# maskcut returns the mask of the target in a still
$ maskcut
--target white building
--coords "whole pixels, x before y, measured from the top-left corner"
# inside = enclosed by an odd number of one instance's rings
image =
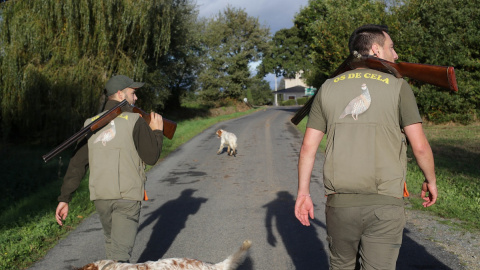
[[[285,85],[285,89],[293,87],[298,86],[308,87],[301,76],[303,73],[303,71],[297,72],[295,78],[285,78],[284,76]]]
[[[278,106],[278,102],[277,95],[280,94],[284,97],[282,99],[283,101],[291,99],[297,100],[299,98],[308,96],[306,94],[305,88],[309,88],[308,87],[301,76],[302,73],[303,75],[303,71],[300,71],[300,72],[296,74],[295,78],[284,78],[285,85],[285,89],[279,90],[273,92],[275,95],[275,106]]]

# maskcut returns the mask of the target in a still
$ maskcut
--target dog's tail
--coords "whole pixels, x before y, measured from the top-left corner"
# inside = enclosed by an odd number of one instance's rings
[[[242,264],[246,257],[249,249],[251,245],[251,241],[249,240],[245,240],[242,245],[237,251],[222,262],[216,264],[215,266],[216,266],[218,270],[233,270],[237,268],[240,264]]]

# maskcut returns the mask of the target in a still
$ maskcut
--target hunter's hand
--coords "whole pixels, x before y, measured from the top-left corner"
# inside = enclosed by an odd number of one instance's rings
[[[297,198],[295,206],[295,215],[298,220],[304,225],[306,226],[310,226],[310,223],[308,217],[310,216],[311,219],[314,219],[314,216],[313,203],[311,199],[310,195],[301,195],[297,197]]]
[[[149,126],[150,126],[152,130],[163,130],[163,120],[162,116],[157,113],[153,112],[151,112],[151,118]]]
[[[63,226],[63,222],[66,218],[68,214],[69,209],[68,207],[68,203],[64,202],[59,202],[59,203],[56,209],[56,213],[55,215],[57,223],[61,226]]]
[[[422,206],[427,207],[431,206],[436,203],[438,193],[437,190],[436,183],[429,183],[425,181],[422,185],[421,197],[424,201]],[[428,196],[427,194],[428,191]]]

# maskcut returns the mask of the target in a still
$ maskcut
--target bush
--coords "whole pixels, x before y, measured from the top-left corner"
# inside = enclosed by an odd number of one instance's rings
[[[304,105],[309,99],[309,97],[301,97],[303,98],[292,99],[281,101],[280,104],[282,106],[287,106],[300,105]]]
[[[297,100],[297,104],[300,105],[304,105],[309,99],[309,97],[301,97],[303,98],[298,98]]]
[[[279,104],[282,106],[290,106],[297,105],[297,103],[295,99],[291,99],[283,101]]]

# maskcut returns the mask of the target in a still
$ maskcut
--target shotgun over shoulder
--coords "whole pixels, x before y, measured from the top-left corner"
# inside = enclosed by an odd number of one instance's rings
[[[122,107],[128,104],[127,100],[124,100],[113,108],[103,114],[97,119],[77,132],[61,144],[53,149],[48,153],[42,156],[43,160],[47,162],[73,144],[85,138],[97,130],[103,127],[122,113],[121,107]],[[168,139],[172,139],[176,130],[177,124],[173,121],[163,118],[164,128],[163,133]],[[133,112],[138,113],[149,123],[150,121],[150,114],[146,113],[134,105]]]
[[[398,78],[407,77],[419,81],[430,84],[456,92],[458,91],[458,88],[455,74],[454,67],[450,66],[443,66],[402,62],[396,63],[388,61],[372,56],[363,56],[356,54],[348,57],[337,69],[330,77],[331,78],[338,76],[340,74],[353,69],[360,68],[369,68],[392,74]],[[314,97],[313,95],[303,107],[298,110],[291,120],[292,123],[296,125],[309,113]]]

